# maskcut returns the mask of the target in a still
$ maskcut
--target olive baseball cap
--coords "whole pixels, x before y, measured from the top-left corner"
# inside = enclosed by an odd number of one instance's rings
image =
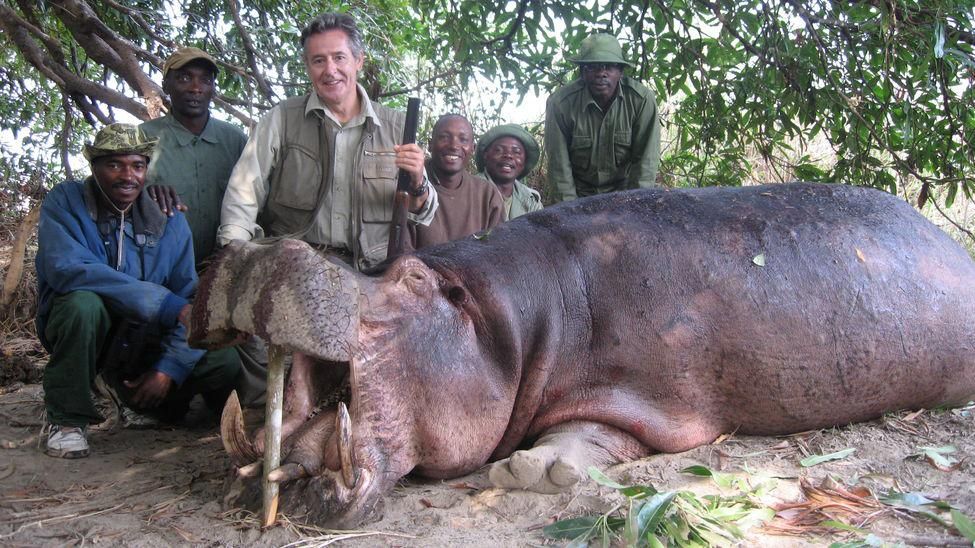
[[[200,59],[204,60],[210,64],[214,72],[218,72],[218,67],[214,58],[204,51],[195,47],[182,47],[173,52],[163,65],[163,77],[165,77],[171,69],[178,69],[195,60]]]
[[[634,66],[623,58],[621,47],[618,40],[613,36],[608,34],[598,33],[590,36],[583,40],[580,46],[579,53],[577,57],[570,59],[573,62],[578,64],[597,63],[611,63],[620,64],[633,67]]]
[[[505,124],[493,128],[484,133],[478,142],[475,153],[475,163],[478,171],[482,173],[485,169],[485,155],[487,150],[493,142],[502,137],[512,137],[520,141],[525,150],[525,163],[523,171],[515,177],[520,179],[535,167],[540,157],[540,148],[537,142],[531,134],[521,126],[514,124]]]
[[[90,162],[101,156],[137,154],[150,158],[158,139],[148,139],[142,131],[135,125],[120,123],[114,123],[104,127],[97,132],[93,142],[85,145],[83,152],[84,157]]]

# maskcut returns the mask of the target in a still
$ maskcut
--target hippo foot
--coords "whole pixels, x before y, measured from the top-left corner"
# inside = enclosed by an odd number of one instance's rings
[[[604,466],[647,455],[646,448],[629,435],[617,429],[599,424],[578,421],[565,424],[550,430],[538,439],[531,449],[514,452],[511,456],[493,463],[489,471],[489,479],[497,487],[528,490],[546,494],[553,494],[566,491],[586,476],[586,470],[591,466]]]

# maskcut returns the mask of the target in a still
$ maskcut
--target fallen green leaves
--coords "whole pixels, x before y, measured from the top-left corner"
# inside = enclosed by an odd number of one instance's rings
[[[614,541],[621,541],[627,546],[729,546],[741,541],[746,530],[773,519],[774,510],[761,504],[756,497],[768,486],[761,484],[742,494],[731,496],[700,496],[688,491],[659,492],[651,486],[627,486],[614,482],[597,469],[589,468],[589,476],[599,484],[616,490],[626,497],[626,501],[601,516],[591,516],[562,520],[546,527],[543,531],[549,538],[569,540],[568,546],[583,546],[592,540],[598,540],[605,546]],[[711,478],[720,485],[747,485],[729,480],[732,475],[716,473],[701,465],[683,470],[687,473]]]
[[[709,478],[724,490],[736,490],[732,495],[700,495],[683,490],[661,492],[649,485],[624,485],[614,481],[594,467],[588,470],[589,476],[600,485],[617,491],[626,499],[604,514],[561,520],[544,528],[543,532],[548,538],[569,541],[566,546],[577,548],[595,543],[605,546],[620,544],[630,547],[647,546],[653,548],[668,546],[693,547],[741,545],[748,530],[759,527],[766,534],[800,536],[847,534],[855,539],[831,545],[838,547],[884,546],[884,541],[864,528],[880,517],[894,513],[904,516],[913,515],[929,519],[975,543],[975,522],[945,501],[935,501],[919,493],[889,492],[878,497],[864,486],[845,486],[828,477],[815,486],[805,477],[798,481],[804,499],[770,506],[760,501],[774,487],[771,482],[756,482],[747,474],[733,474],[713,471],[706,466],[696,465],[682,469],[682,473]],[[851,453],[850,449],[821,457],[843,458]]]
[[[848,448],[843,450],[832,453],[821,455],[814,455],[801,460],[800,465],[804,467],[811,467],[826,462],[840,460],[849,456],[855,452],[857,448]]]
[[[954,446],[949,445],[940,447],[922,446],[917,447],[915,453],[910,456],[923,459],[939,470],[946,472],[951,472],[956,470],[961,466],[962,462],[957,460],[950,455],[958,450]]]

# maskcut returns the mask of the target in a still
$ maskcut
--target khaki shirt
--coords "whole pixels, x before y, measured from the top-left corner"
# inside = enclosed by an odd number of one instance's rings
[[[349,250],[356,256],[356,267],[370,266],[384,259],[397,170],[391,157],[365,157],[364,152],[378,147],[385,148],[402,141],[402,122],[399,126],[379,112],[392,113],[389,109],[373,104],[360,84],[358,88],[362,112],[342,126],[314,93],[301,98],[292,98],[272,108],[256,126],[232,174],[224,197],[218,241],[222,246],[234,239],[252,239],[267,236],[293,236],[311,243]],[[304,101],[304,117],[322,128],[316,143],[294,143],[283,152],[285,109],[294,107],[296,101]],[[437,194],[431,189],[423,209],[417,214],[409,213],[408,220],[428,226],[438,206]],[[306,180],[278,180],[273,172],[290,170],[302,173],[314,173]],[[308,166],[308,158],[318,158],[325,165]],[[314,219],[308,227],[304,218],[312,215]],[[271,220],[265,219],[269,212],[273,214]]]
[[[611,191],[654,186],[660,157],[660,124],[653,92],[636,80],[623,76],[620,81],[619,91],[607,110],[603,111],[591,96],[584,81],[579,79],[559,89],[549,97],[546,104],[545,145],[549,160],[548,180],[563,201]]]
[[[148,168],[146,185],[168,185],[174,188],[182,200],[189,208],[184,214],[192,232],[195,257],[197,263],[211,254],[215,247],[217,231],[220,224],[221,205],[229,177],[247,141],[246,135],[238,128],[226,122],[210,117],[202,133],[198,136],[189,131],[170,114],[141,124],[140,128],[148,137],[160,139]]]
[[[514,181],[512,196],[504,199],[505,212],[507,221],[531,212],[543,209],[542,199],[540,193],[518,180]],[[494,183],[486,170],[478,174],[478,176]]]

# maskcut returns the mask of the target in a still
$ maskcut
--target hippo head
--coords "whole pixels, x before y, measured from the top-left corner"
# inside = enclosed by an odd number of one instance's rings
[[[382,498],[399,479],[415,468],[446,476],[471,467],[465,462],[457,463],[453,453],[470,454],[476,432],[468,427],[477,414],[484,413],[469,402],[484,395],[498,399],[491,386],[464,384],[467,388],[443,390],[455,377],[484,368],[471,319],[465,308],[467,294],[412,256],[397,259],[380,277],[365,276],[319,254],[302,241],[286,240],[269,246],[234,241],[203,276],[191,320],[191,344],[215,347],[239,341],[252,333],[286,353],[300,352],[308,368],[300,376],[297,356],[285,391],[282,466],[271,475],[280,481],[281,510],[327,527],[350,528],[381,517]],[[236,394],[227,403],[220,427],[225,446],[242,475],[259,475],[264,442],[261,430],[248,435]],[[260,500],[260,481],[251,481],[243,493],[245,505]],[[432,420],[429,414],[453,405],[462,411],[443,414]],[[473,459],[483,463],[493,446],[473,453]]]

